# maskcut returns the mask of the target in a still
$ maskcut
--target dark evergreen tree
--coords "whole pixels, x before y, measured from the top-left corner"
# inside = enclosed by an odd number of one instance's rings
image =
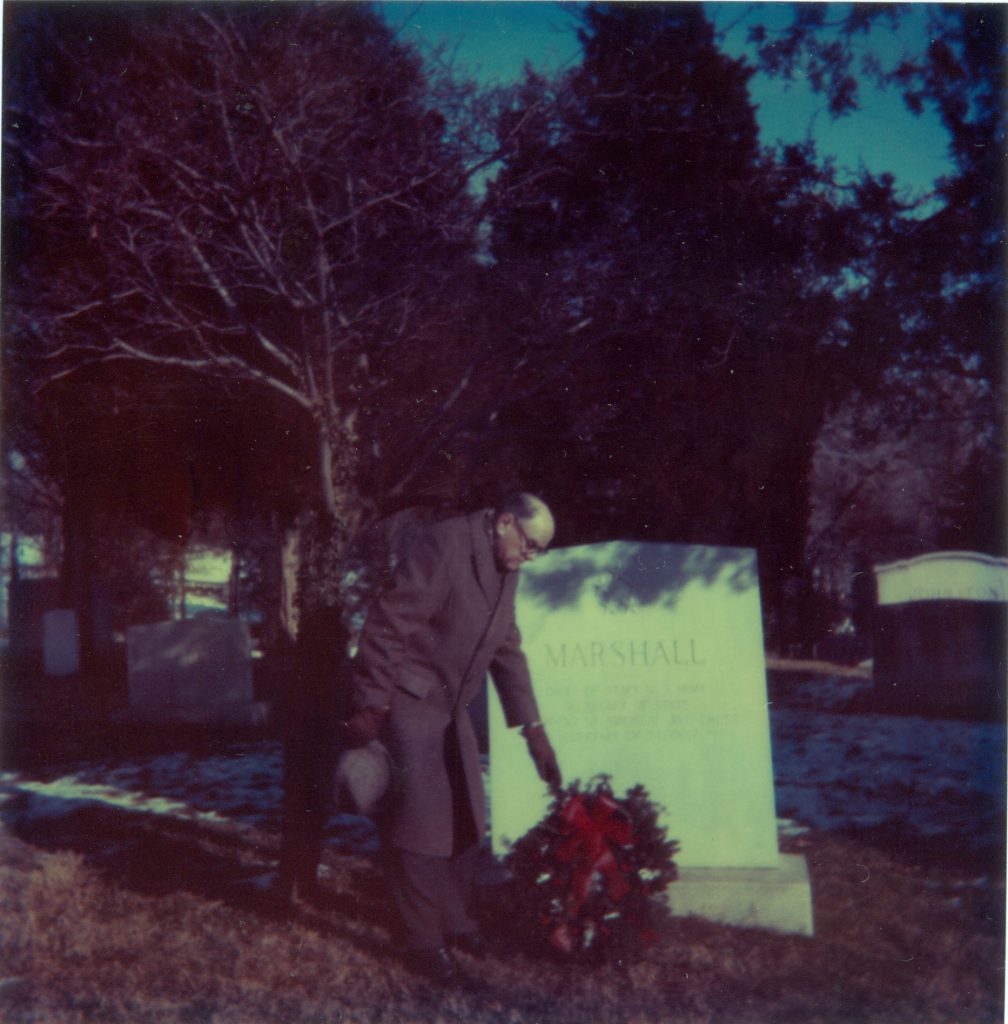
[[[617,534],[657,539],[752,545],[760,549],[764,586],[773,597],[790,580],[803,580],[810,455],[835,379],[832,370],[844,343],[838,317],[841,276],[859,252],[852,211],[842,206],[810,148],[790,148],[777,158],[759,149],[754,111],[747,95],[748,68],[718,51],[711,25],[696,5],[615,5],[587,8],[583,33],[585,62],[557,87],[545,116],[547,84],[530,78],[505,130],[524,123],[493,190],[494,252],[501,272],[539,313],[538,327],[572,362],[565,390],[540,394],[510,422],[525,435],[545,479],[565,481],[582,540]]]
[[[757,24],[751,32],[763,70],[788,76],[800,73],[823,93],[835,117],[859,108],[864,86],[900,91],[910,111],[935,113],[947,131],[953,170],[936,184],[935,193],[909,205],[897,199],[897,183],[890,177],[862,182],[857,196],[867,243],[851,278],[859,283],[845,299],[853,353],[846,372],[851,385],[865,400],[888,408],[889,442],[898,437],[907,451],[917,443],[922,423],[940,424],[949,402],[948,381],[961,380],[961,395],[986,394],[971,412],[975,439],[984,438],[964,475],[946,482],[927,502],[927,513],[947,521],[941,543],[997,552],[1005,548],[1005,319],[1006,104],[1004,71],[1008,54],[1008,15],[1001,4],[855,5],[840,9],[819,3],[796,6],[791,24],[779,31]],[[869,38],[873,30],[896,40],[914,29],[925,45],[916,50],[907,45],[900,60],[887,64],[876,56]],[[972,496],[959,501],[951,520],[949,498],[958,491]],[[966,422],[961,415],[947,427],[950,436]],[[935,381],[936,387],[920,388],[920,379]],[[864,551],[874,543],[865,537]]]

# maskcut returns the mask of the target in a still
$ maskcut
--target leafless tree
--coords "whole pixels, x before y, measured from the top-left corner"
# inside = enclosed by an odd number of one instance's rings
[[[472,89],[438,93],[424,74],[419,58],[362,4],[297,4],[251,6],[226,4],[149,10],[111,5],[80,35],[62,31],[57,13],[33,27],[40,39],[49,30],[40,78],[21,82],[7,111],[6,142],[19,170],[10,205],[24,256],[22,275],[10,285],[6,329],[10,344],[29,356],[40,393],[91,365],[140,364],[171,374],[196,374],[218,380],[222,396],[259,387],[291,409],[292,434],[315,439],[303,458],[317,469],[317,504],[335,523],[344,542],[368,512],[359,474],[383,441],[382,422],[413,414],[413,449],[395,464],[399,480],[408,479],[439,444],[439,433],[459,413],[488,354],[487,341],[465,333],[458,301],[473,273],[477,213],[468,182],[492,160],[477,122],[465,116]]]

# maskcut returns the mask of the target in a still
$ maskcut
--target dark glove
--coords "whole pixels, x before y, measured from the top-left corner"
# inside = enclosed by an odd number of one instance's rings
[[[562,785],[562,779],[560,769],[554,752],[544,727],[540,722],[533,725],[525,726],[522,730],[527,742],[530,755],[540,777],[554,792],[560,789]]]
[[[356,712],[346,721],[341,724],[341,737],[346,747],[352,748],[363,747],[378,737],[381,727],[388,712],[387,708],[372,707],[364,708]]]

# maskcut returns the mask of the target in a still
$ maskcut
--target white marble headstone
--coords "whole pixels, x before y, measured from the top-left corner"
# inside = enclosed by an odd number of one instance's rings
[[[252,701],[251,641],[247,623],[238,619],[219,619],[208,617],[189,620],[167,621],[127,629],[127,647],[129,702],[132,709],[162,712],[167,717],[181,710]]]
[[[517,603],[517,618],[542,715],[566,781],[608,773],[618,796],[641,783],[666,810],[663,823],[680,845],[678,865],[712,867],[776,867],[779,863],[761,615],[755,553],[752,549],[625,542],[615,542],[556,550],[523,568]],[[535,773],[519,730],[508,730],[495,694],[490,701],[490,797],[494,848],[500,853],[541,819],[548,806],[548,794]]]
[[[912,559],[875,566],[878,591],[878,605],[885,606],[931,601],[1008,602],[1008,559],[971,552],[950,551],[929,553]]]

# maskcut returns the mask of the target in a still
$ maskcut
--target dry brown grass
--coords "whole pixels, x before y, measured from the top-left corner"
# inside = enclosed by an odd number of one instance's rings
[[[238,829],[214,829],[96,811],[31,836],[0,835],[0,1020],[22,1024],[69,1024],[75,1022],[262,1024],[269,1022],[411,1024],[701,1024],[981,1024],[1003,1020],[1003,885],[980,885],[957,870],[918,867],[864,844],[824,835],[805,836],[789,848],[807,854],[812,879],[817,936],[813,939],[724,927],[696,920],[677,921],[644,961],[624,969],[577,967],[516,950],[481,963],[465,960],[472,983],[463,991],[441,992],[409,973],[388,950],[387,912],[379,876],[370,861],[327,853],[326,906],[281,914],[241,880],[270,862],[273,840]],[[97,857],[113,832],[119,854]]]

